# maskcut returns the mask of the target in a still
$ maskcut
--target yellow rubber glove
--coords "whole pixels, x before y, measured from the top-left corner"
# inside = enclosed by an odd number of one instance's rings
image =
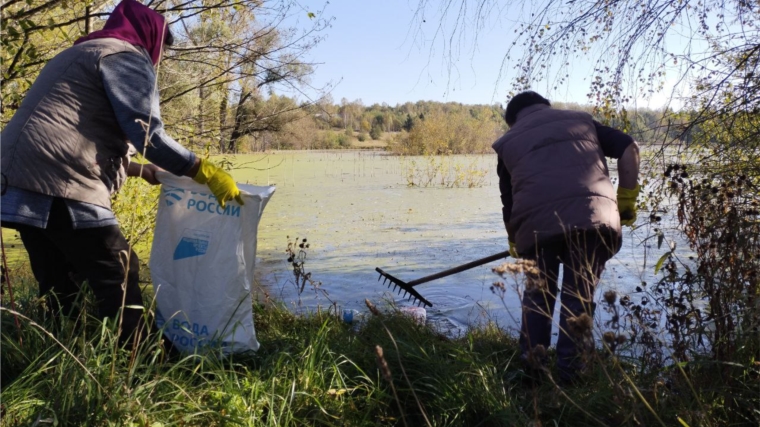
[[[231,175],[222,169],[205,159],[201,159],[198,172],[193,180],[201,184],[206,184],[216,198],[221,207],[225,208],[226,202],[233,199],[241,205],[244,204],[240,191]]]
[[[518,253],[517,252],[516,248],[516,244],[510,240],[509,243],[509,252],[511,257],[516,259],[520,258]]]
[[[636,203],[640,190],[640,185],[637,184],[634,189],[627,189],[622,187],[618,187],[617,194],[617,200],[619,212],[620,213],[621,225],[631,226],[635,223],[637,216],[637,208]]]

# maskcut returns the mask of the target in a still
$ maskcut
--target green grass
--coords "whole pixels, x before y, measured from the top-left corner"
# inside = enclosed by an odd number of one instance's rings
[[[255,306],[255,323],[261,347],[256,354],[226,358],[189,356],[168,360],[155,337],[133,352],[118,349],[110,327],[87,316],[77,328],[68,321],[54,340],[50,325],[40,319],[35,285],[28,273],[18,273],[13,279],[20,332],[6,301],[2,313],[2,426],[51,425],[221,426],[306,425],[352,426],[393,425],[453,425],[457,426],[494,425],[631,425],[758,425],[758,369],[751,360],[728,367],[695,362],[680,369],[649,375],[638,374],[633,363],[599,357],[585,385],[561,389],[548,380],[535,387],[521,383],[516,341],[495,326],[472,331],[460,339],[450,339],[399,314],[371,316],[359,329],[346,324],[327,312],[299,318],[282,307]],[[393,389],[379,368],[375,347],[380,345],[389,368]]]
[[[28,258],[18,233],[14,230],[5,228],[1,228],[3,245],[5,250],[5,254],[7,262],[10,268],[21,262],[25,262]]]

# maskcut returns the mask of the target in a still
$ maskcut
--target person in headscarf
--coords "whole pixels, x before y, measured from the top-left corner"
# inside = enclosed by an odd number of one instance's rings
[[[139,176],[152,184],[158,184],[156,173],[160,168],[178,176],[187,176],[207,185],[222,207],[230,200],[242,204],[239,189],[228,173],[183,147],[166,134],[160,114],[155,68],[159,63],[165,45],[172,45],[173,37],[163,16],[135,0],[124,0],[115,7],[103,29],[82,37],[47,63],[27,93],[19,109],[1,133],[2,183],[1,221],[3,227],[17,229],[28,253],[32,271],[39,284],[40,297],[47,297],[47,306],[53,316],[76,316],[79,312],[80,284],[85,281],[94,294],[100,317],[121,320],[121,343],[130,344],[144,334],[143,303],[138,281],[138,260],[121,231],[111,208],[111,196],[119,190],[127,176]],[[139,164],[129,161],[138,152],[153,164]]]

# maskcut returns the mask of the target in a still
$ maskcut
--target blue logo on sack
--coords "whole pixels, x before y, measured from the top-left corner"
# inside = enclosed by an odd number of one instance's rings
[[[173,260],[176,260],[205,255],[208,249],[210,238],[210,233],[198,230],[186,229],[183,234],[183,235],[174,251]]]
[[[174,187],[167,187],[163,189],[164,199],[167,205],[167,206],[171,206],[175,203],[181,201],[184,195],[185,190],[180,188]]]
[[[172,206],[180,202],[186,201],[185,207],[189,210],[207,214],[214,214],[222,216],[227,216],[240,217],[241,213],[241,206],[231,202],[227,204],[223,209],[217,202],[216,197],[212,194],[200,193],[176,187],[170,187],[164,186],[162,190],[162,196],[167,206]]]

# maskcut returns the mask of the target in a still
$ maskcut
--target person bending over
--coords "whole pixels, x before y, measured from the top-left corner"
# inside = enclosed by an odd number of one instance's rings
[[[552,321],[558,290],[559,270],[563,269],[560,302],[559,338],[557,342],[558,372],[561,381],[572,382],[583,367],[582,354],[585,346],[593,345],[590,335],[594,311],[593,296],[606,262],[619,251],[622,243],[622,225],[632,226],[636,219],[636,201],[639,191],[639,146],[631,137],[616,129],[602,125],[585,112],[554,109],[548,100],[532,90],[515,95],[506,106],[505,119],[510,129],[492,145],[498,156],[497,169],[505,224],[512,256],[534,260],[539,271],[540,285],[531,287],[523,293],[520,344],[522,359],[535,370],[546,363],[545,351],[550,345]],[[610,179],[606,157],[618,159],[619,185],[616,192]]]

